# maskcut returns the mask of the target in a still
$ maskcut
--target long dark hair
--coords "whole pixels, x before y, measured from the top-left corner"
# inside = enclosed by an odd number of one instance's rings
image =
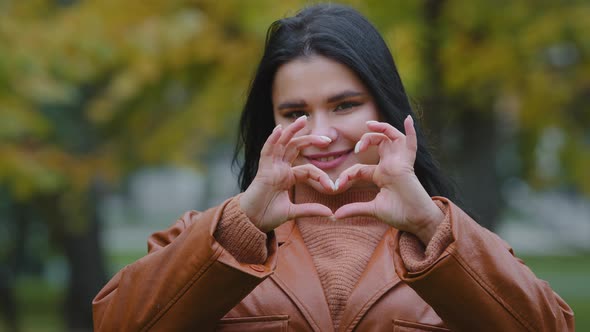
[[[249,93],[241,116],[238,141],[234,156],[234,165],[240,166],[239,183],[241,191],[245,191],[255,177],[257,171],[261,148],[275,126],[272,110],[271,90],[275,73],[281,65],[300,57],[319,55],[329,58],[345,65],[356,73],[372,94],[383,120],[404,132],[403,122],[409,113],[415,118],[392,56],[386,44],[379,33],[367,19],[350,7],[332,4],[320,4],[303,9],[294,16],[275,21],[268,29],[264,53],[250,87]],[[430,196],[441,195],[452,200],[456,199],[454,187],[442,174],[437,163],[427,148],[426,140],[418,124],[415,123],[418,141],[418,149],[414,167],[416,175]],[[244,154],[244,160],[242,164],[238,161],[242,150]]]

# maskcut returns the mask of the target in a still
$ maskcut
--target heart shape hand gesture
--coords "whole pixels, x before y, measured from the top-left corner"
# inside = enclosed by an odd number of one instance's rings
[[[368,132],[363,135],[355,147],[355,153],[364,152],[370,145],[377,146],[380,160],[377,165],[356,164],[342,172],[334,184],[327,174],[312,164],[296,166],[291,165],[302,149],[309,146],[326,147],[331,141],[328,137],[313,135],[294,137],[297,132],[305,127],[307,118],[301,117],[285,128],[277,126],[268,138],[262,149],[257,175],[249,187],[240,198],[240,206],[253,223],[264,232],[268,232],[290,219],[309,216],[322,216],[340,219],[355,216],[369,216],[374,217],[398,229],[416,234],[424,243],[428,243],[444,216],[438,207],[434,204],[414,173],[414,164],[417,148],[417,140],[412,118],[408,116],[404,122],[406,136],[388,123],[373,121],[367,122]],[[360,202],[344,205],[334,212],[327,207],[318,203],[296,204],[290,201],[289,192],[297,182],[306,182],[328,194],[340,193],[346,191],[357,181],[369,181],[381,189],[373,201]]]
[[[426,245],[435,233],[437,227],[444,218],[444,214],[434,203],[414,172],[414,165],[417,149],[417,139],[412,117],[408,116],[404,122],[405,135],[388,123],[373,121],[368,121],[367,126],[370,131],[364,134],[355,147],[355,153],[364,152],[370,145],[377,146],[380,159],[378,165],[370,165],[356,164],[341,173],[336,182],[337,191],[343,191],[349,188],[355,181],[361,180],[371,182],[379,187],[380,191],[372,201],[347,204],[339,208],[334,214],[337,219],[355,216],[372,216],[399,230],[410,232],[417,235]]]
[[[293,138],[297,132],[306,126],[306,117],[301,117],[284,129],[279,124],[267,139],[261,151],[257,174],[251,184],[240,198],[240,207],[254,224],[263,231],[267,232],[277,227],[288,220],[301,217],[312,216],[332,216],[333,212],[327,207],[318,203],[296,204],[292,203],[289,196],[289,191],[298,182],[320,183],[321,187],[331,192],[334,188],[334,184],[327,174],[312,164],[296,166],[291,165],[298,155],[301,149],[313,145],[320,147],[326,147],[331,141],[327,136],[307,135]]]

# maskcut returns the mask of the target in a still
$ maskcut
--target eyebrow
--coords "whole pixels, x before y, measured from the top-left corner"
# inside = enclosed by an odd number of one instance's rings
[[[333,103],[347,98],[354,97],[363,96],[366,94],[365,93],[357,91],[348,90],[328,98],[327,101],[329,103]]]
[[[298,109],[303,108],[307,106],[307,102],[306,104],[305,101],[300,100],[302,101],[289,101],[279,104],[277,108],[278,110],[289,109]]]
[[[347,90],[330,97],[327,99],[327,103],[332,103],[348,98],[353,97],[364,96],[366,93],[351,90]],[[277,109],[279,110],[288,109],[292,109],[303,108],[307,106],[306,102],[302,100],[298,100],[294,101],[290,101],[284,102],[278,105]]]

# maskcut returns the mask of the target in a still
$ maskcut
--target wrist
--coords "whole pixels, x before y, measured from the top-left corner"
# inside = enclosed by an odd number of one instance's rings
[[[250,193],[248,193],[248,188],[245,192],[240,195],[238,199],[238,203],[239,207],[249,220],[255,226],[260,229],[260,224],[256,215],[256,212],[253,211],[253,203],[255,202],[250,199]]]
[[[445,215],[438,207],[433,201],[429,209],[429,213],[419,223],[419,225],[414,232],[411,232],[418,237],[425,246],[427,246],[437,230],[439,225],[444,221]]]

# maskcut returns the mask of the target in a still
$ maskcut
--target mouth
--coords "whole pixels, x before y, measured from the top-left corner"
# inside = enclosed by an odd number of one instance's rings
[[[335,168],[342,164],[350,154],[354,150],[350,149],[352,150],[341,151],[329,153],[319,154],[310,155],[304,156],[310,163],[323,170]]]

